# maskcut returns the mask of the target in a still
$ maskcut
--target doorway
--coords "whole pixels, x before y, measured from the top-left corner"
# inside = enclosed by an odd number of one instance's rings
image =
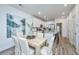
[[[62,23],[58,23],[56,24],[57,28],[57,30],[61,36],[62,34]]]

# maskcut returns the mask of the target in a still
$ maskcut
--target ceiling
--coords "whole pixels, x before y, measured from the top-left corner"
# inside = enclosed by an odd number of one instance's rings
[[[25,12],[30,14],[43,20],[46,21],[54,20],[54,19],[59,17],[68,15],[69,13],[75,5],[73,4],[63,5],[65,4],[11,4],[10,6],[14,7]]]

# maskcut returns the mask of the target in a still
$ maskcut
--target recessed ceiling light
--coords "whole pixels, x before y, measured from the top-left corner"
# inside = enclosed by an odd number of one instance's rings
[[[41,13],[42,12],[38,12],[39,16]]]
[[[67,7],[67,4],[64,4],[65,7]]]

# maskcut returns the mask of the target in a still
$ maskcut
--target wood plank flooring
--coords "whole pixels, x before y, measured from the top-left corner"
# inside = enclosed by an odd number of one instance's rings
[[[59,44],[58,45],[54,45],[54,51],[53,49],[54,53],[52,54],[57,55],[78,55],[77,51],[76,53],[76,48],[71,44],[70,43],[68,39],[66,38],[61,37],[63,38],[59,39]]]
[[[15,48],[13,47],[11,48],[10,48],[4,51],[0,52],[0,55],[14,55],[16,53],[14,52]]]

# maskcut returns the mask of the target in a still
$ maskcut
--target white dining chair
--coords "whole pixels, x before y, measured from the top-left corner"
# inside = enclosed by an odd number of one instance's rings
[[[45,37],[47,40],[47,44],[49,44],[51,39],[53,35],[52,33],[45,33]]]
[[[37,32],[33,32],[33,35],[36,36],[37,34]]]
[[[44,55],[52,55],[53,53],[52,47],[53,48],[54,37],[53,35],[48,46],[43,46],[45,47],[41,48],[41,54]]]
[[[15,55],[20,55],[21,53],[20,45],[17,37],[16,36],[12,36],[13,42],[14,40],[15,50]]]
[[[38,38],[42,37],[43,39],[43,33],[41,32],[37,32],[37,36]]]
[[[27,40],[27,39],[20,37],[18,37],[19,39],[20,44],[21,48],[21,54],[24,55],[33,55],[34,54],[34,50],[33,49],[29,47]]]

